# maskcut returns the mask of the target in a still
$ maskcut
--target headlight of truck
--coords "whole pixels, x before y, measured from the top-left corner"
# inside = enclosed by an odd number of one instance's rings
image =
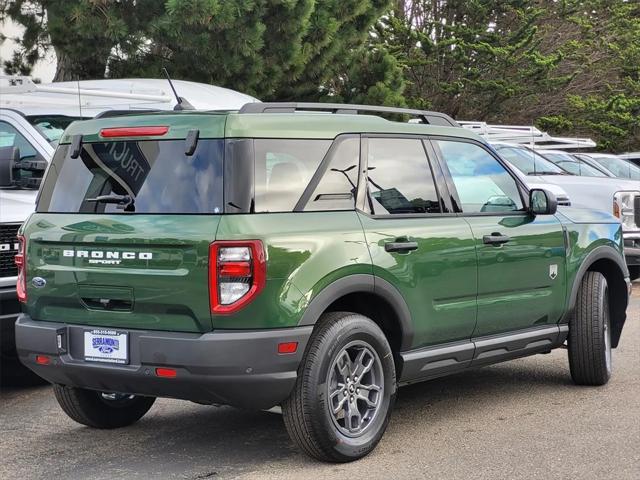
[[[640,196],[640,192],[636,191],[626,191],[624,192],[618,192],[614,195],[613,206],[613,214],[621,220],[623,230],[636,230],[639,228],[636,224],[635,217],[635,197]]]

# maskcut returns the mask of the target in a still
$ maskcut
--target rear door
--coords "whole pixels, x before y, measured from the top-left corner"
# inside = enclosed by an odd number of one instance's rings
[[[375,275],[387,281],[397,288],[406,301],[413,321],[414,335],[412,349],[456,341],[469,341],[476,321],[476,303],[477,279],[475,246],[470,227],[465,220],[452,213],[445,194],[436,187],[436,183],[442,184],[440,171],[430,167],[422,140],[416,137],[410,138],[372,137],[364,140],[367,163],[367,201],[360,216],[373,263]]]
[[[208,285],[208,246],[215,239],[222,203],[223,140],[200,139],[193,155],[185,155],[185,140],[123,140],[83,144],[79,157],[72,158],[70,145],[63,145],[58,150],[43,186],[35,215],[25,233],[29,240],[27,253],[28,309],[34,319],[103,326],[201,332],[211,330]],[[45,280],[31,283],[34,276]]]
[[[478,308],[477,323],[473,336],[478,337],[557,323],[563,313],[566,287],[564,234],[560,222],[552,215],[533,216],[526,211],[522,190],[506,168],[483,145],[470,141],[447,139],[433,139],[432,143],[445,168],[450,172],[458,208],[473,231],[478,258]]]

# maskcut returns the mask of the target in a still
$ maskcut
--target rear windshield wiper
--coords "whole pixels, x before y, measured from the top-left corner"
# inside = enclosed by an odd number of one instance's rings
[[[111,195],[104,195],[93,198],[88,198],[84,200],[87,202],[96,202],[101,203],[116,204],[118,208],[124,209],[129,207],[133,205],[134,201],[132,197],[128,195],[109,194]]]

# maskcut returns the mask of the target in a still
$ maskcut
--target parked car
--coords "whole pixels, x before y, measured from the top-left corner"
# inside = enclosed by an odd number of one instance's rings
[[[625,249],[625,257],[632,279],[640,278],[640,226],[637,222],[636,215],[636,198],[640,198],[640,183],[634,180],[606,177],[590,177],[571,174],[544,157],[537,151],[523,145],[495,142],[492,144],[499,154],[523,173],[526,183],[537,184],[544,182],[557,185],[565,191],[571,204],[576,207],[592,208],[609,212],[619,218],[622,224]],[[581,158],[583,154],[574,154]],[[541,152],[546,154],[545,149]]]
[[[618,155],[619,157],[623,159],[631,162],[635,165],[640,167],[640,152],[628,152],[630,153],[626,153]]]
[[[324,461],[350,462],[371,452],[384,434],[399,386],[558,348],[568,341],[569,367],[575,384],[602,385],[610,379],[612,349],[617,346],[624,324],[629,288],[619,219],[605,212],[565,207],[559,213],[554,195],[543,189],[531,189],[484,140],[441,113],[354,105],[253,103],[235,112],[181,112],[105,118],[73,123],[64,133],[45,179],[35,212],[20,230],[18,294],[25,310],[16,322],[17,346],[22,362],[50,382],[59,405],[74,421],[96,428],[118,428],[134,423],[147,412],[158,396],[255,409],[282,406],[284,422],[294,442],[308,455]],[[414,115],[422,124],[397,123],[376,114]]]
[[[16,294],[17,269],[13,260],[18,248],[16,234],[20,226],[34,210],[36,197],[42,177],[62,133],[74,121],[88,118],[108,112],[132,110],[173,110],[176,101],[166,80],[144,79],[104,80],[56,83],[36,85],[28,77],[0,77],[0,169],[0,313],[0,379],[22,379],[28,372],[17,360],[14,337],[14,324],[20,309]],[[252,97],[223,88],[190,82],[174,81],[177,91],[201,108],[222,109],[237,109],[248,102],[258,101]]]
[[[592,177],[610,177],[615,176],[610,172],[609,172],[601,166],[596,163],[595,165],[587,162],[580,158],[567,152],[559,150],[546,150],[546,149],[539,152],[538,153],[548,160],[554,163],[558,166],[571,174]]]
[[[612,154],[592,153],[581,153],[576,155],[582,159],[587,158],[591,159],[604,167],[613,173],[616,177],[636,180],[640,180],[640,168],[631,162]]]

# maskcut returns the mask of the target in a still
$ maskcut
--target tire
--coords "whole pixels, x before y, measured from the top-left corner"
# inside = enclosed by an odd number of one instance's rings
[[[611,337],[608,289],[605,277],[600,272],[587,272],[582,280],[576,301],[576,305],[569,323],[568,351],[570,370],[573,381],[579,385],[599,386],[607,383],[611,375]]]
[[[384,333],[373,321],[362,315],[345,312],[331,312],[322,316],[310,340],[298,371],[298,377],[292,393],[282,406],[284,422],[291,438],[302,451],[316,459],[328,462],[348,462],[364,457],[374,449],[380,440],[388,424],[396,395],[396,380],[393,354]],[[337,414],[332,413],[331,407],[336,407]]]
[[[63,410],[70,418],[79,423],[93,428],[104,429],[111,429],[123,427],[133,424],[146,414],[155,401],[155,397],[147,397],[118,394],[105,394],[101,392],[78,388],[59,385],[54,385],[53,388],[56,399]]]
[[[637,280],[640,276],[640,266],[630,266],[629,268],[630,280],[633,281]]]

